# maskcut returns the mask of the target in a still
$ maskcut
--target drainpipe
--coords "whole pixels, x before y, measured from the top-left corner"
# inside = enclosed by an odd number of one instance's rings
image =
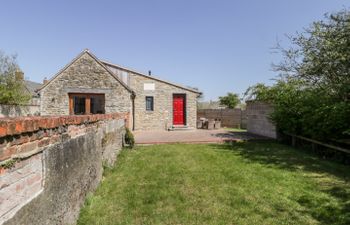
[[[134,132],[135,128],[135,97],[136,97],[135,93],[132,93],[131,97],[132,101],[132,129]]]

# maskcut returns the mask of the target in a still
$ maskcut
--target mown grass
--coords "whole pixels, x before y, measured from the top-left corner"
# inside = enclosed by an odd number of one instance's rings
[[[231,145],[189,145],[181,144],[138,147],[134,150],[126,150],[119,156],[117,165],[113,168],[106,170],[104,180],[95,193],[88,198],[81,212],[78,224],[99,224],[103,225],[116,224],[224,224],[299,224],[336,224],[341,225],[350,224],[350,167],[323,160],[295,149],[271,142],[272,143],[238,143]]]
[[[234,132],[247,132],[247,130],[246,129],[234,128],[227,128],[227,127],[223,129]]]

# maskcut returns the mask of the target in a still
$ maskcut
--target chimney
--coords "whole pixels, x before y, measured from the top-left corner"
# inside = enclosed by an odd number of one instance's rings
[[[46,77],[43,79],[43,83],[44,85],[48,83],[48,81]]]
[[[148,73],[149,76],[151,76],[151,70],[149,70]]]
[[[18,80],[24,80],[24,73],[19,69],[17,69],[15,73],[15,79]]]

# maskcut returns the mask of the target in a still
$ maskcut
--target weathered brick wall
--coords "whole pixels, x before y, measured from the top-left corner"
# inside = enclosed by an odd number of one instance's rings
[[[124,126],[129,114],[112,114],[81,116],[42,117],[25,117],[13,119],[0,120],[0,224],[12,225],[24,224],[28,225],[53,224],[74,224],[78,216],[80,208],[87,194],[96,188],[102,177],[103,163],[109,165],[113,164],[121,148],[125,130]]]
[[[260,135],[272,138],[276,138],[277,136],[276,132],[276,128],[269,118],[270,115],[273,111],[273,106],[270,104],[262,102],[253,101],[249,101],[248,103],[247,101],[247,110],[246,108],[247,116],[247,131],[251,133]]]
[[[245,110],[237,109],[198,109],[197,112],[197,118],[201,118],[202,117],[208,119],[220,119],[221,121],[221,126],[225,127],[240,128],[246,128],[246,114]]]
[[[45,88],[40,91],[41,101],[41,115],[69,115],[69,100],[68,93],[94,93],[105,94],[105,113],[124,112],[131,112],[131,93],[121,85],[121,83],[111,76],[111,74],[86,52],[67,68],[57,77],[48,84]]]

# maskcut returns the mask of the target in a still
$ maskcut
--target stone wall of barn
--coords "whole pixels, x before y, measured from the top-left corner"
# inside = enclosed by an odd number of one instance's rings
[[[189,127],[196,128],[197,108],[197,100],[198,94],[166,83],[132,73],[129,73],[129,83],[131,88],[136,92],[136,96],[134,104],[135,108],[135,130],[146,130],[150,129],[155,130],[162,130],[170,128],[173,124],[173,94],[186,94],[186,125]],[[154,96],[154,111],[146,111],[146,96]],[[147,85],[155,88],[147,88]],[[145,83],[146,85],[146,91],[145,88]]]
[[[114,67],[107,65],[110,70],[131,87],[131,89],[135,91],[136,95],[134,102],[135,110],[134,114],[135,124],[135,130],[165,130],[169,128],[173,125],[173,94],[186,94],[186,125],[189,127],[196,128],[197,112],[197,99],[199,94],[158,80],[151,77],[139,75],[129,70]],[[154,96],[154,111],[146,111],[146,96]]]
[[[98,115],[49,117],[26,117],[0,120],[0,224],[13,225],[24,224],[28,225],[67,224],[75,224],[78,217],[80,208],[83,204],[88,193],[94,191],[102,177],[103,165],[111,165],[115,162],[116,158],[122,147],[123,137],[125,133],[125,120],[129,118],[127,114],[102,114]]]
[[[105,94],[105,113],[124,112],[131,112],[131,95],[129,91],[122,86],[120,82],[115,79],[110,73],[86,52],[67,68],[57,77],[48,84],[45,88],[40,91],[41,101],[41,110],[40,108],[41,115],[69,115],[69,100],[68,93],[88,93]]]

